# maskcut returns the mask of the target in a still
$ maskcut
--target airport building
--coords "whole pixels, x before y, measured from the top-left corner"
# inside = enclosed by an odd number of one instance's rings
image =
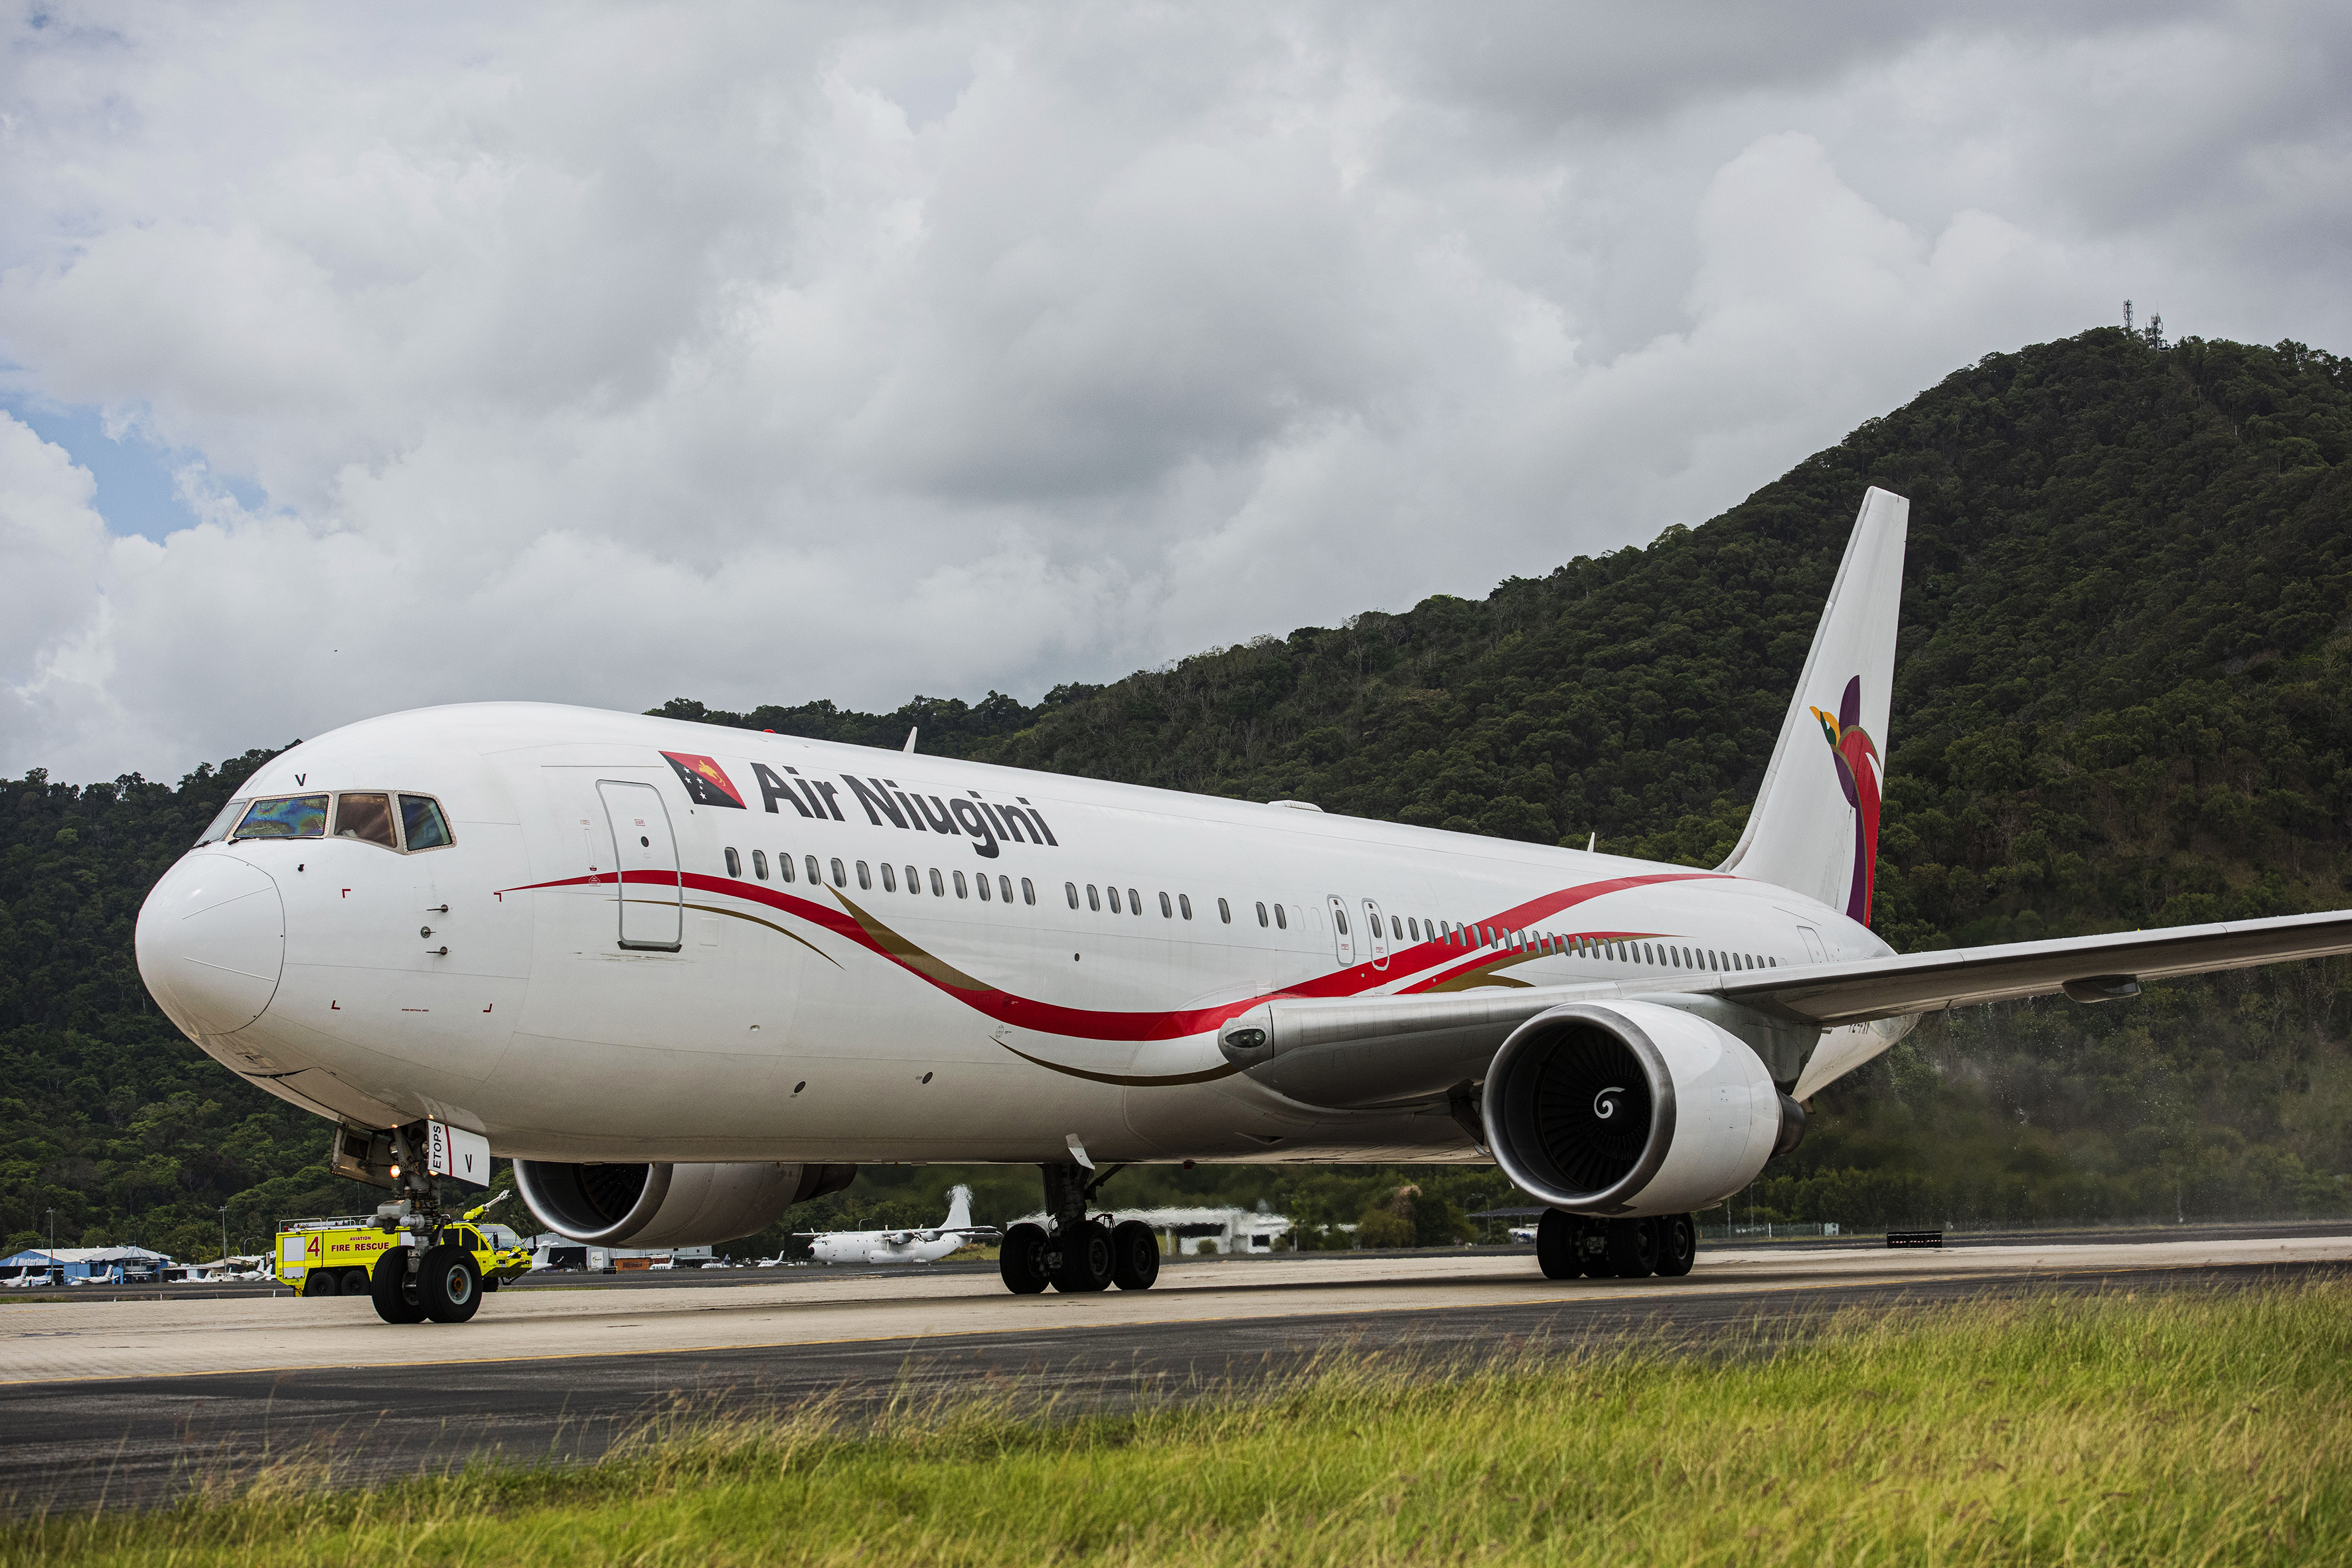
[[[49,1283],[131,1283],[160,1279],[173,1260],[165,1255],[136,1247],[86,1248],[29,1248],[0,1259],[0,1283],[29,1282],[37,1279]]]

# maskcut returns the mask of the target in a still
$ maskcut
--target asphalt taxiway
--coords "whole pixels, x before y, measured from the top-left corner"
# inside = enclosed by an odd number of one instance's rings
[[[12,1510],[145,1504],[289,1460],[342,1485],[488,1458],[514,1462],[589,1459],[647,1419],[755,1415],[828,1395],[851,1414],[884,1400],[988,1387],[1030,1404],[1083,1410],[1281,1375],[1339,1349],[1442,1359],[1643,1337],[1701,1350],[1752,1336],[1786,1337],[1846,1307],[2110,1289],[2166,1290],[2352,1274],[2352,1237],[2263,1234],[2146,1242],[2057,1240],[1925,1252],[1855,1248],[1716,1248],[1683,1280],[1546,1282],[1525,1252],[1316,1257],[1172,1264],[1151,1292],[1013,1298],[982,1270],[764,1274],[700,1289],[535,1288],[499,1292],[467,1326],[384,1326],[363,1298],[14,1301],[0,1310],[0,1505]]]

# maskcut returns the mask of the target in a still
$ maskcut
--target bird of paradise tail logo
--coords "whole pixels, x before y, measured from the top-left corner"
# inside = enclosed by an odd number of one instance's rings
[[[1832,752],[1842,788],[1850,805],[1855,808],[1855,847],[1846,915],[1860,923],[1868,924],[1874,880],[1875,848],[1881,813],[1881,796],[1878,773],[1884,763],[1873,741],[1859,725],[1861,695],[1859,677],[1849,679],[1835,716],[1817,707],[1810,710],[1820,722]]]

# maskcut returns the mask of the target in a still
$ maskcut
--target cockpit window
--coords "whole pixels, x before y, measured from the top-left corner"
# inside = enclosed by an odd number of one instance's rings
[[[449,846],[453,840],[438,802],[427,796],[404,794],[398,796],[406,849],[415,851]]]
[[[340,838],[354,838],[397,849],[393,823],[390,795],[383,793],[347,793],[339,796],[334,836]]]
[[[226,837],[251,804],[250,799],[236,799],[229,802],[220,810],[195,842],[199,846],[219,841]]]
[[[231,836],[233,839],[324,837],[330,796],[320,794],[255,801]]]

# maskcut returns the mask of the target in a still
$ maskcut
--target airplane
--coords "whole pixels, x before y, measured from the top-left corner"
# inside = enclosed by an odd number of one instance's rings
[[[1741,839],[1712,870],[1342,816],[1302,802],[1242,801],[630,714],[509,701],[431,708],[360,721],[290,749],[257,769],[147,896],[135,930],[142,978],[171,1020],[230,1071],[336,1122],[333,1168],[391,1190],[376,1223],[404,1237],[378,1264],[374,1302],[387,1321],[464,1321],[479,1303],[469,1254],[434,1242],[462,1162],[505,1155],[540,1222],[579,1243],[656,1248],[754,1235],[795,1204],[845,1187],[859,1163],[1013,1162],[1040,1168],[1048,1219],[1006,1232],[1000,1271],[1014,1293],[1150,1288],[1160,1256],[1148,1226],[1107,1222],[1095,1197],[1125,1163],[1489,1163],[1543,1206],[1536,1258],[1549,1279],[1687,1275],[1697,1247],[1692,1214],[1736,1192],[1803,1134],[1803,1100],[1885,1050],[1930,1011],[2039,995],[2109,1005],[2151,980],[2352,952],[2352,911],[1898,954],[1869,930],[1908,501],[1867,490]]]
[[[993,1239],[1000,1234],[994,1226],[973,1226],[970,1216],[971,1188],[959,1184],[951,1189],[949,1212],[940,1226],[916,1229],[795,1233],[811,1238],[811,1258],[822,1263],[928,1263],[943,1258],[976,1239]]]

